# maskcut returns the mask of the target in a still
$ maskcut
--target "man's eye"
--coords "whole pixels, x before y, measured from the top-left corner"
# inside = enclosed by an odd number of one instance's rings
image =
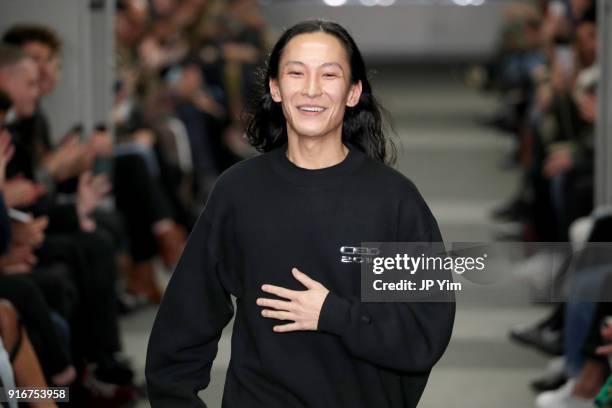
[[[288,74],[292,76],[301,76],[302,74],[301,72],[297,71],[290,71]]]
[[[338,76],[338,74],[334,73],[326,73],[322,75],[324,76],[322,77],[329,78],[337,78]]]

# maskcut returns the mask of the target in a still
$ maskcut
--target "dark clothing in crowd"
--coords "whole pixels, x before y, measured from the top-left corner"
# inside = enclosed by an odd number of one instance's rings
[[[25,326],[33,346],[41,363],[44,372],[47,377],[60,372],[70,364],[70,353],[62,339],[57,327],[52,320],[50,307],[41,290],[35,281],[34,274],[0,276],[0,297],[9,300],[18,311],[21,321]]]
[[[130,253],[135,263],[151,259],[157,253],[157,243],[153,235],[152,226],[155,222],[172,217],[172,210],[159,184],[148,168],[143,158],[138,154],[117,155],[114,162],[114,190],[116,197],[116,204],[119,211],[126,215],[124,218],[129,241]]]
[[[7,127],[13,136],[13,143],[15,147],[15,152],[7,167],[7,174],[9,177],[21,173],[26,179],[34,179],[34,172],[38,163],[42,157],[43,153],[51,149],[49,123],[43,111],[39,107],[31,117],[20,119]]]
[[[116,269],[113,244],[104,235],[97,233],[76,232],[68,235],[53,234],[47,237],[45,245],[39,252],[40,263],[53,262],[63,262],[71,266],[71,273],[68,277],[70,284],[77,288],[78,298],[78,303],[72,312],[73,332],[75,346],[81,348],[75,352],[80,357],[86,357],[92,361],[99,361],[120,349],[118,321],[118,305],[114,286],[116,281]]]

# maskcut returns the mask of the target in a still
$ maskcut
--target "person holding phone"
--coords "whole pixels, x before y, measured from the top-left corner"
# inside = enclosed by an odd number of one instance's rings
[[[454,302],[420,303],[361,303],[360,298],[360,263],[343,261],[342,247],[361,247],[361,242],[442,242],[435,219],[413,183],[388,165],[394,157],[383,126],[382,111],[374,97],[360,51],[348,32],[335,22],[305,21],[286,30],[273,48],[261,83],[263,91],[246,130],[251,144],[264,154],[234,165],[219,177],[195,226],[159,308],[149,341],[146,368],[149,398],[153,408],[205,406],[196,393],[210,382],[210,370],[223,328],[235,313],[230,361],[223,396],[223,407],[348,407],[355,408],[416,407],[431,369],[445,351],[453,328]],[[236,297],[235,309],[230,296]]]

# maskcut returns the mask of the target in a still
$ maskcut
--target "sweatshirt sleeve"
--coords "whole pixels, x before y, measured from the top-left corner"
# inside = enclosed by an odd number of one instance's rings
[[[363,303],[358,299],[348,299],[330,291],[321,309],[318,330],[339,336],[352,355],[382,367],[411,373],[428,372],[443,354],[450,340],[454,321],[455,307],[454,299],[443,302],[415,302]],[[400,221],[400,227],[412,232],[398,235],[405,242],[441,242],[442,240],[436,221],[422,201],[422,210],[416,213],[418,220],[414,219],[414,212],[410,221]]]
[[[210,372],[222,331],[233,315],[233,307],[229,291],[226,287],[228,251],[231,246],[231,235],[232,222],[226,211],[229,206],[219,200],[216,188],[212,192],[189,237],[186,246],[171,278],[158,311],[149,340],[145,371],[151,408],[181,408],[206,406],[197,395],[198,391],[206,387],[210,381]]]

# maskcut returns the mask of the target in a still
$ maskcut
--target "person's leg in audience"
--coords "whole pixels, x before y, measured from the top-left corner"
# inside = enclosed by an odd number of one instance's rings
[[[10,276],[0,276],[0,296],[10,301],[18,311],[28,331],[29,336],[40,360],[44,371],[49,381],[56,385],[67,385],[75,379],[76,373],[51,317],[51,311],[42,293],[29,275],[14,275]]]
[[[608,276],[612,276],[612,265],[603,265],[582,270],[577,270],[570,274],[568,285],[569,295],[566,310],[565,344],[564,349],[567,360],[566,367],[568,377],[574,378],[579,375],[585,362],[585,357],[582,350],[590,331],[596,315],[599,291],[603,283]]]
[[[588,285],[592,285],[593,280],[598,283],[594,298],[594,312],[591,316],[590,326],[586,330],[586,334],[577,332],[576,343],[582,339],[578,352],[582,354],[580,358],[582,363],[575,377],[559,390],[542,393],[536,398],[536,407],[541,408],[578,407],[591,406],[594,399],[609,373],[609,368],[606,360],[595,353],[596,347],[602,344],[600,329],[600,324],[603,317],[612,313],[612,303],[606,302],[598,302],[598,300],[609,299],[612,287],[612,274],[609,269],[601,268],[596,278],[587,277]],[[593,296],[593,292],[587,291],[573,296]],[[568,333],[569,336],[575,333]]]
[[[73,331],[73,349],[77,363],[82,359],[91,363],[97,363],[102,372],[107,366],[114,366],[114,353],[120,350],[118,319],[118,304],[116,294],[116,272],[115,251],[113,243],[106,234],[78,232],[74,234],[54,235],[48,236],[45,243],[45,257],[69,263],[73,272],[72,279],[79,292],[79,300],[72,323]],[[117,379],[107,378],[107,380],[126,382],[131,380],[131,371],[123,369]],[[80,370],[86,368],[81,365]]]
[[[154,277],[153,267],[151,260],[159,253],[167,268],[172,269],[178,260],[186,239],[186,232],[174,222],[170,207],[160,187],[150,173],[143,159],[136,154],[116,156],[115,162],[114,185],[117,207],[124,215],[130,244],[130,250],[134,263],[133,270],[128,283],[128,291],[135,295],[143,296],[153,303],[159,303],[162,292]]]
[[[602,281],[599,300],[603,300],[596,304],[596,308],[589,332],[582,348],[583,354],[586,360],[573,388],[572,395],[578,398],[593,400],[601,388],[610,372],[610,368],[607,359],[603,356],[598,355],[596,352],[597,347],[605,344],[605,340],[601,337],[601,323],[606,316],[612,315],[612,302],[610,302],[610,293],[612,293],[612,274],[607,274]]]
[[[9,301],[0,298],[0,333],[3,343],[10,355],[14,373],[15,383],[18,387],[24,387],[40,389],[47,389],[47,384],[40,365],[27,333],[21,325],[19,321],[19,317],[16,310]],[[40,400],[28,403],[30,407],[43,408],[48,408],[57,407],[57,404],[51,400]]]
[[[79,301],[79,294],[78,289],[72,279],[73,272],[69,265],[65,262],[54,262],[52,263],[36,267],[31,275],[32,280],[41,290],[50,308],[65,320],[69,321],[74,314],[77,305]]]

